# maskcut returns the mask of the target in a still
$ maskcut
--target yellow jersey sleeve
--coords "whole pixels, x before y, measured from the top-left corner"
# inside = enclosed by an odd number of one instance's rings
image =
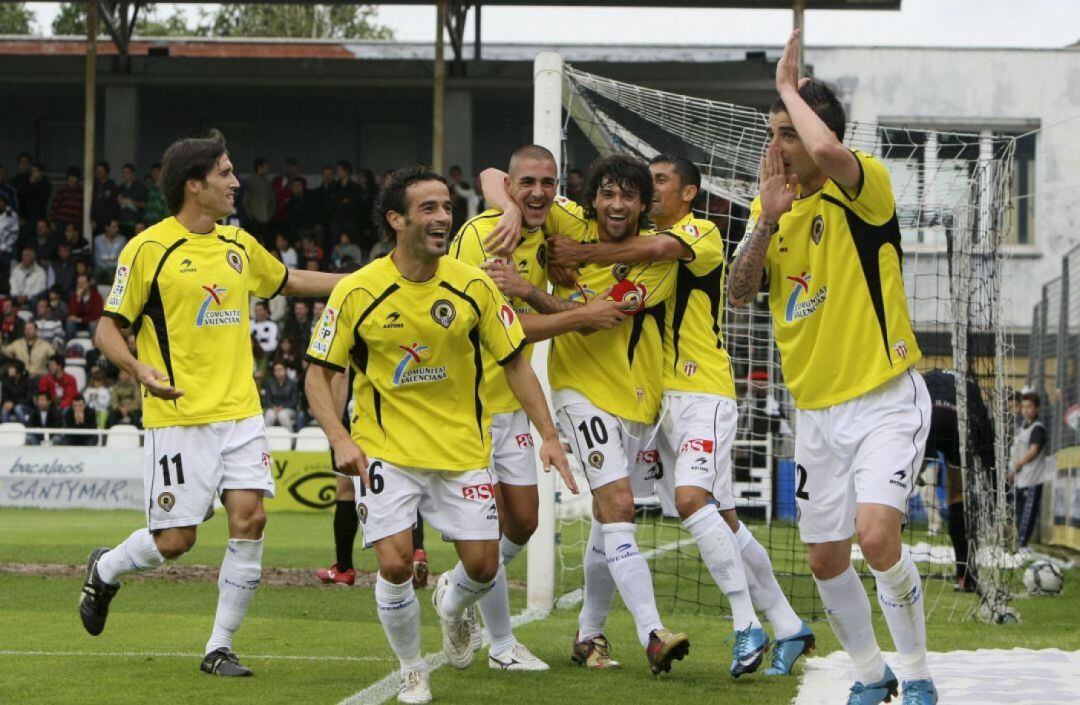
[[[842,187],[831,180],[829,184],[842,196],[842,201],[862,220],[872,225],[882,225],[891,219],[895,212],[895,202],[889,175],[885,166],[871,155],[853,149],[852,153],[856,158],[860,167],[860,180],[854,191],[850,194]]]
[[[474,266],[478,266],[487,260],[489,256],[483,245],[483,237],[475,223],[470,221],[463,226],[450,246],[449,253],[453,258]]]
[[[275,257],[268,251],[251,235],[242,230],[237,232],[238,239],[243,238],[251,269],[251,291],[260,298],[272,298],[281,292],[284,288],[288,278],[288,270],[284,263]]]
[[[641,290],[645,309],[664,303],[676,288],[678,261],[664,261],[636,265],[631,269],[627,277],[631,281]]]
[[[126,326],[133,324],[142,311],[148,299],[150,285],[158,258],[163,248],[159,243],[145,238],[136,237],[129,240],[123,249],[119,258],[113,284],[105,303],[104,310],[105,314],[118,319]]]
[[[349,367],[349,358],[350,332],[359,314],[371,304],[373,298],[366,290],[357,287],[347,278],[342,280],[335,286],[311,337],[306,359],[343,373]]]
[[[580,205],[573,201],[562,196],[557,196],[545,221],[543,229],[546,236],[558,235],[570,238],[580,242],[591,241],[589,224]]]
[[[526,344],[525,336],[518,317],[513,308],[486,274],[480,272],[478,277],[472,280],[466,287],[466,292],[478,306],[480,315],[479,330],[480,342],[499,365],[506,365]]]
[[[716,225],[708,221],[700,219],[693,219],[688,222],[678,224],[669,230],[661,233],[674,237],[685,245],[691,252],[691,259],[682,261],[688,270],[696,276],[704,276],[723,264],[725,259],[723,239]]]

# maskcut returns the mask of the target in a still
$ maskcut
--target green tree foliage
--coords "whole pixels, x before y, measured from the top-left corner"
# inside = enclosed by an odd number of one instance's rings
[[[16,2],[14,3],[0,3],[0,34],[9,35],[28,35],[34,33],[36,26],[34,19],[34,13],[27,7],[25,2]]]
[[[376,9],[366,5],[354,5],[222,4],[212,22],[211,35],[226,37],[277,37],[300,38],[356,39],[393,39],[393,29],[377,23]]]
[[[138,36],[192,36],[208,33],[208,27],[192,26],[182,10],[172,15],[164,14],[153,4],[142,7],[137,17],[134,34]],[[52,24],[53,35],[67,35],[86,36],[86,4],[82,2],[63,2]],[[99,14],[99,36],[107,36],[108,30]]]

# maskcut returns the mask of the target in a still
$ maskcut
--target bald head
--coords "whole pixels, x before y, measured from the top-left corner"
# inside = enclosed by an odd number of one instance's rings
[[[549,149],[539,145],[531,144],[520,147],[512,154],[509,165],[508,172],[512,180],[513,179],[523,163],[529,161],[550,162],[552,165],[556,163],[555,157]]]

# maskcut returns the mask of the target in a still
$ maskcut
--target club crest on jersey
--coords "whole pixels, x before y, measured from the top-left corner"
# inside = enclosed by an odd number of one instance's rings
[[[170,512],[175,505],[175,498],[173,494],[169,492],[162,492],[157,499],[158,506],[166,512]]]
[[[546,244],[540,244],[537,251],[536,256],[536,260],[538,264],[542,268],[546,268],[547,264],[547,257]]]
[[[499,313],[499,317],[504,327],[508,329],[512,326],[515,320],[515,314],[513,308],[506,304],[503,304],[500,308]]]
[[[239,252],[230,248],[226,253],[226,260],[230,267],[234,269],[240,275],[243,271],[243,259]]]
[[[631,268],[629,264],[623,263],[616,263],[612,269],[612,274],[616,281],[623,281],[628,275]]]
[[[225,296],[228,290],[215,284],[201,286],[206,296],[197,313],[196,322],[196,327],[213,326],[238,325],[241,323],[241,311],[237,309],[231,309],[213,308],[223,306]]]
[[[447,378],[446,366],[427,366],[422,363],[430,359],[431,351],[428,346],[415,342],[408,346],[398,345],[399,349],[405,352],[395,370],[392,383],[396,386],[429,382],[438,382]]]
[[[433,304],[430,312],[433,319],[444,328],[449,328],[456,315],[456,309],[450,301],[444,299],[440,299]]]
[[[908,348],[904,339],[901,339],[893,345],[893,350],[900,359],[905,359],[908,353]]]
[[[785,309],[785,321],[790,323],[813,315],[825,302],[827,294],[827,286],[822,286],[813,296],[809,296],[811,275],[803,271],[800,275],[786,277],[793,285],[793,290],[790,295]]]
[[[683,362],[683,371],[686,376],[689,377],[693,376],[696,372],[698,368],[697,363],[693,361],[688,361]]]
[[[811,237],[812,242],[816,245],[820,243],[824,232],[825,226],[823,220],[823,218],[820,214],[815,216],[812,222]]]

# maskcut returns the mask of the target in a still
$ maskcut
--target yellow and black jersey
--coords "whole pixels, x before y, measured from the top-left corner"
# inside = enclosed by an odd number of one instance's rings
[[[817,193],[795,200],[791,210],[782,216],[767,250],[765,268],[777,343],[781,354],[784,379],[798,407],[805,409],[825,408],[853,399],[883,384],[913,365],[921,356],[910,321],[902,274],[901,236],[888,171],[875,157],[855,151],[861,174],[859,184],[850,194],[830,179]],[[747,228],[750,232],[760,213],[760,202],[755,198]]]
[[[445,256],[440,260],[435,276],[421,283],[404,279],[389,254],[345,277],[336,286],[311,339],[306,359],[339,371],[351,367],[355,372],[353,383],[354,412],[350,433],[366,454],[402,466],[448,471],[473,470],[488,467],[490,455],[490,412],[481,387],[483,379],[482,351],[486,350],[498,364],[507,364],[524,346],[524,335],[514,310],[483,271]]]
[[[190,233],[172,216],[131,239],[121,252],[112,288],[106,300],[104,314],[135,328],[139,360],[168,374],[169,382],[186,394],[175,401],[145,395],[142,420],[147,428],[196,425],[244,418],[262,413],[261,402],[252,372],[254,366],[250,340],[249,303],[251,295],[268,298],[280,293],[287,280],[288,270],[248,233],[236,227],[219,225],[209,234]]]
[[[722,337],[726,264],[723,237],[714,223],[689,215],[660,234],[675,236],[689,248],[692,256],[689,260],[679,262],[676,286],[667,305],[663,339],[664,353],[663,391],[676,391],[736,397],[730,361]]]
[[[635,284],[646,309],[612,329],[597,331],[587,335],[571,331],[552,340],[549,354],[548,371],[552,390],[566,389],[578,392],[598,408],[627,420],[649,423],[655,422],[659,409],[662,386],[661,366],[663,359],[662,334],[668,301],[676,283],[677,262],[670,261],[635,265],[623,264],[608,265],[588,264],[578,269],[578,288],[555,287],[555,295],[569,300],[584,301],[627,279]],[[589,219],[583,232],[575,235],[581,242],[599,242],[597,223]],[[637,237],[657,237],[655,232],[643,231]]]

